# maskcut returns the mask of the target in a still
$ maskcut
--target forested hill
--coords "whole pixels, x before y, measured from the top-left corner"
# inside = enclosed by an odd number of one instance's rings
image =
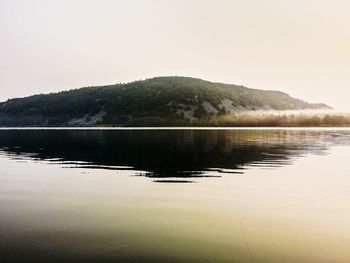
[[[163,125],[186,125],[201,120],[227,114],[235,114],[239,112],[257,110],[289,110],[312,109],[331,109],[326,104],[312,104],[292,97],[285,93],[278,91],[270,91],[251,89],[242,86],[210,82],[199,79],[184,77],[158,77],[150,79],[123,84],[83,88],[44,95],[37,95],[24,98],[11,99],[0,104],[0,126],[94,126],[98,125],[115,126],[125,126],[142,125],[146,126]]]

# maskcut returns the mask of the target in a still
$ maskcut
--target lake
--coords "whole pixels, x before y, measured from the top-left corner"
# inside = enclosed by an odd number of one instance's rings
[[[227,262],[256,263],[321,262],[350,262],[350,129],[17,129],[1,129],[0,134],[0,262]]]

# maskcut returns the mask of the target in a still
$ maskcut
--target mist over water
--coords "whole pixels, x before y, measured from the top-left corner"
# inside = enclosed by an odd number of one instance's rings
[[[328,114],[332,115],[336,115],[340,114],[341,115],[348,114],[348,112],[340,111],[339,111],[335,109],[306,109],[302,110],[279,110],[281,111],[275,110],[265,110],[247,111],[239,113],[237,114],[252,115],[278,115],[282,116],[285,115],[315,115],[322,116]]]

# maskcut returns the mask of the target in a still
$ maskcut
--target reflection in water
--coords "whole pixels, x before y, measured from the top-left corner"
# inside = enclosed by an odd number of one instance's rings
[[[349,219],[350,187],[350,171],[347,164],[350,148],[350,130],[339,130],[150,130],[146,131],[134,130],[125,131],[117,130],[70,130],[0,130],[0,263],[17,262],[161,262],[192,263],[196,262],[249,263],[254,262],[283,263],[324,263],[350,263],[349,245],[350,241]]]
[[[200,131],[196,130],[172,131],[115,131],[69,131],[37,130],[35,131],[0,131],[0,148],[2,152],[15,158],[20,157],[25,157],[52,162],[58,162],[73,166],[94,169],[128,170],[132,169],[146,172],[145,176],[154,177],[193,177],[210,176],[205,171],[216,171],[226,173],[241,173],[241,170],[248,166],[260,166],[272,168],[290,164],[292,158],[304,155],[310,152],[317,154],[322,154],[329,144],[337,142],[336,135],[342,132],[328,134],[320,131],[301,131],[285,130],[263,131],[212,130]]]

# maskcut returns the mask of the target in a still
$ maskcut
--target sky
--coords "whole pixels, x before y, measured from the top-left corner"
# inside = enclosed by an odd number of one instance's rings
[[[344,0],[125,0],[0,0],[0,101],[34,94],[47,93],[87,86],[121,83],[159,76],[191,76],[211,81],[245,85],[251,88],[284,91],[294,96],[310,102],[325,102],[340,111],[350,111],[350,29],[350,1]]]

